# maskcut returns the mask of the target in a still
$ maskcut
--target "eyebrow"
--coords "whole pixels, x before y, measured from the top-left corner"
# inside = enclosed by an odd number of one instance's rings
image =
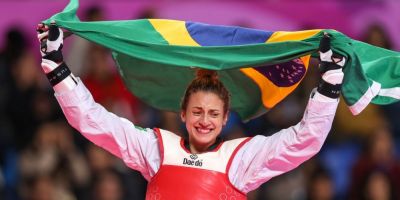
[[[222,112],[218,109],[211,109],[208,111],[213,112]],[[195,106],[191,108],[203,110],[203,108],[198,106]]]

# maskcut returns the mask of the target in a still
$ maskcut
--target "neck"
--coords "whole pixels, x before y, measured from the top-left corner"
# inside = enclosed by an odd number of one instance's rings
[[[189,148],[191,153],[196,154],[202,153],[207,151],[208,149],[212,144],[211,145],[203,146],[198,146],[191,144],[190,143]]]
[[[217,137],[212,143],[205,145],[197,145],[193,142],[191,142],[185,139],[185,146],[191,153],[196,154],[203,153],[205,152],[214,150],[215,148],[219,146],[219,145],[223,140],[219,137]]]

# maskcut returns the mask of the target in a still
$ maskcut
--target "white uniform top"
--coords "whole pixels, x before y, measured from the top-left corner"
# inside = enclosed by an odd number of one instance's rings
[[[239,138],[225,142],[220,143],[214,150],[207,152],[199,154],[192,154],[184,147],[183,138],[182,138],[171,132],[165,130],[159,129],[162,139],[163,149],[163,153],[162,164],[167,165],[177,166],[184,167],[189,167],[214,171],[224,174],[226,173],[226,170],[231,157],[235,152],[235,151],[245,140],[251,138]],[[195,155],[195,158],[191,157]]]
[[[302,120],[296,125],[280,131],[272,135],[267,137],[259,135],[254,137],[249,141],[238,151],[233,160],[230,169],[228,173],[229,179],[233,185],[244,193],[254,190],[263,183],[276,176],[291,170],[310,158],[320,150],[330,130],[336,109],[338,104],[338,100],[333,100],[329,102],[322,102],[320,96],[317,92],[313,98],[310,98]],[[96,103],[93,99],[90,93],[80,80],[76,88],[55,95],[69,123],[80,132],[88,139],[97,145],[105,149],[123,160],[128,167],[140,171],[143,176],[148,180],[156,174],[160,167],[160,153],[156,135],[153,129],[143,129],[134,125],[129,121],[105,110],[102,106]]]

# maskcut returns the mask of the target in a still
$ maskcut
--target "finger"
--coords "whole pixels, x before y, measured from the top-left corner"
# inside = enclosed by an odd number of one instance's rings
[[[41,29],[43,28],[43,24],[39,23],[36,28],[36,31],[39,33],[45,32]]]
[[[38,33],[42,33],[48,31],[48,26],[43,23],[39,23],[36,28],[36,30]]]
[[[37,35],[39,41],[41,42],[46,39],[48,38],[48,31],[42,33]]]

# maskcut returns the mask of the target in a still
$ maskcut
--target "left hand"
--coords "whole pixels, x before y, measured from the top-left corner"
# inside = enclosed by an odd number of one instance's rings
[[[341,92],[341,88],[344,76],[342,69],[345,63],[345,57],[334,53],[331,48],[330,39],[329,35],[325,32],[320,42],[320,46],[319,51],[320,60],[319,69],[321,73],[321,79],[318,86],[317,91],[321,94],[327,97],[335,99],[339,97]]]
[[[342,71],[342,69],[345,64],[346,58],[341,55],[337,54],[334,53],[331,48],[330,40],[330,36],[326,33],[324,33],[324,35],[320,42],[319,52],[320,60],[320,64],[319,66],[322,77],[323,80],[331,84],[341,84],[343,80],[344,75]]]

